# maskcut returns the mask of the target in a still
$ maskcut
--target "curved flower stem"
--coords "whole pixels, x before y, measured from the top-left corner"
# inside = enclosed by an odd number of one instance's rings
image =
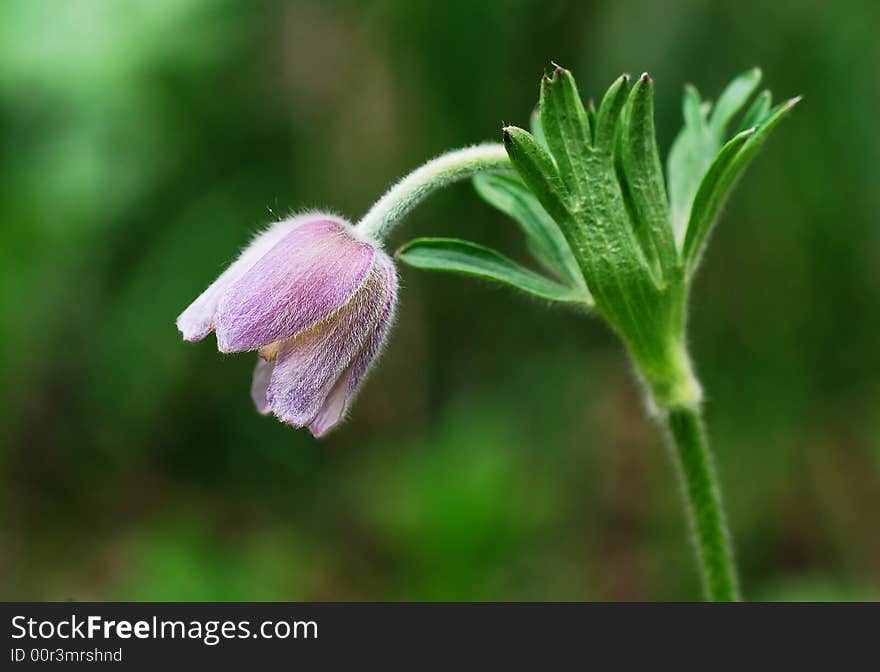
[[[366,237],[376,240],[384,238],[394,226],[433,191],[482,172],[514,170],[502,144],[492,143],[479,145],[449,152],[431,160],[406,176],[389,189],[383,196],[356,225],[355,230]]]
[[[720,490],[710,450],[705,437],[699,413],[695,408],[674,408],[667,412],[666,418],[675,449],[677,465],[682,478],[691,523],[695,537],[699,561],[701,565],[704,590],[708,599],[712,601],[736,601],[740,599],[738,584]]]

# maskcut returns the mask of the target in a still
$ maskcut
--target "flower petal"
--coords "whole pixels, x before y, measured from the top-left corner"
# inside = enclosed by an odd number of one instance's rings
[[[222,353],[256,349],[276,341],[289,338],[317,324],[344,306],[364,283],[372,265],[375,250],[371,245],[354,238],[345,222],[324,217],[302,223],[283,238],[227,290],[220,301],[216,319],[218,346]]]
[[[178,328],[186,341],[200,341],[213,330],[215,317],[218,305],[226,289],[243,275],[267,252],[296,226],[314,217],[307,215],[275,223],[265,231],[257,235],[247,247],[243,249],[238,257],[216,280],[181,313],[176,322]]]
[[[303,333],[283,341],[279,346],[275,369],[266,395],[272,410],[281,420],[298,427],[309,425],[319,414],[334,387],[357,356],[370,341],[379,321],[387,295],[387,275],[382,264],[375,264],[371,268],[366,282],[347,305],[322,323]]]
[[[380,352],[392,324],[396,305],[397,287],[396,272],[392,261],[381,251],[376,255],[386,275],[386,299],[379,319],[368,341],[336,383],[324,402],[317,416],[309,425],[309,429],[315,437],[321,437],[333,428],[342,418],[350,402],[373,362]]]
[[[348,370],[337,381],[325,400],[318,414],[308,426],[314,437],[321,437],[334,427],[341,419],[346,409],[348,398],[347,388],[350,377]]]
[[[351,368],[347,389],[347,397],[351,398],[365,376],[374,360],[380,353],[394,319],[396,304],[398,284],[394,263],[384,252],[380,252],[377,256],[385,274],[386,298],[377,325],[364,349],[359,353]]]
[[[259,357],[253,375],[251,389],[251,396],[259,413],[264,415],[270,412],[269,404],[266,397],[267,391],[274,368],[274,361],[270,361]]]

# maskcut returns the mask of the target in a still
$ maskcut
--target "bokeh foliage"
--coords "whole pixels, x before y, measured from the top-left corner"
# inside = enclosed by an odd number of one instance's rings
[[[879,8],[876,2],[728,4],[697,0],[670,3],[523,1],[246,2],[242,0],[11,0],[0,4],[0,440],[0,597],[7,599],[681,599],[699,595],[674,476],[618,344],[599,323],[473,282],[404,269],[399,322],[383,360],[342,429],[321,442],[254,413],[248,394],[251,356],[219,357],[210,343],[182,344],[172,321],[262,224],[298,208],[326,206],[356,219],[395,177],[444,149],[498,137],[503,122],[527,125],[542,68],[553,60],[573,69],[583,94],[599,95],[619,72],[649,70],[656,83],[657,128],[664,157],[681,122],[681,85],[690,80],[712,98],[732,75],[756,64],[779,97],[803,93],[805,100],[748,173],[722,216],[694,290],[690,329],[695,364],[708,393],[707,418],[729,504],[747,597],[772,599],[872,598],[880,595],[880,189],[878,42]],[[526,259],[515,227],[463,185],[430,199],[391,244],[419,235],[461,235]]]

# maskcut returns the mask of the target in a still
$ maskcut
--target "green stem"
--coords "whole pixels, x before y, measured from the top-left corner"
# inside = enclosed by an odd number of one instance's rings
[[[676,460],[683,483],[688,506],[690,520],[695,537],[699,562],[701,563],[704,590],[708,599],[712,601],[736,601],[740,599],[738,584],[722,502],[720,490],[710,450],[705,437],[698,411],[693,408],[681,407],[668,410],[666,417],[675,448]]]
[[[406,176],[388,190],[355,227],[358,232],[368,238],[379,240],[387,236],[393,226],[400,222],[405,216],[432,192],[457,181],[471,177],[481,172],[514,170],[503,146],[499,144],[483,144],[446,153],[429,161]]]

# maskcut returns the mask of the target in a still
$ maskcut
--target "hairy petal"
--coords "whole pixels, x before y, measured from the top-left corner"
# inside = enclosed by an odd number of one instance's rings
[[[397,278],[394,264],[388,256],[381,252],[377,256],[377,260],[385,274],[386,286],[386,297],[378,321],[367,342],[331,390],[314,420],[309,424],[309,428],[314,436],[321,437],[334,427],[342,418],[349,404],[372,364],[381,351],[393,321],[397,295]]]
[[[348,304],[327,319],[308,330],[283,341],[279,346],[276,362],[267,393],[267,398],[272,411],[283,421],[298,427],[307,426],[316,419],[334,387],[358,354],[369,342],[380,318],[388,291],[386,273],[382,264],[373,264],[367,279]]]
[[[372,363],[381,352],[393,321],[395,314],[398,284],[395,266],[389,257],[382,253],[379,260],[385,274],[386,288],[387,293],[378,322],[368,342],[353,363],[351,373],[348,380],[347,394],[349,398],[353,395],[367,373]]]
[[[363,284],[372,266],[375,249],[370,244],[356,239],[345,222],[324,216],[299,225],[278,242],[227,290],[220,301],[216,319],[218,347],[223,353],[256,349],[274,342],[294,336],[316,325],[347,304]]]
[[[346,410],[348,398],[347,388],[351,367],[336,382],[321,407],[317,415],[308,425],[310,432],[316,437],[322,437],[339,423]]]
[[[238,257],[214,282],[181,313],[176,322],[178,328],[186,341],[198,341],[204,339],[214,328],[214,321],[219,303],[227,289],[240,278],[265,254],[297,226],[313,216],[306,215],[275,223],[265,231],[257,235],[247,247],[243,249]]]
[[[266,360],[259,356],[253,375],[251,389],[251,395],[258,412],[265,415],[270,412],[269,404],[267,398],[267,391],[275,365],[274,361]]]

